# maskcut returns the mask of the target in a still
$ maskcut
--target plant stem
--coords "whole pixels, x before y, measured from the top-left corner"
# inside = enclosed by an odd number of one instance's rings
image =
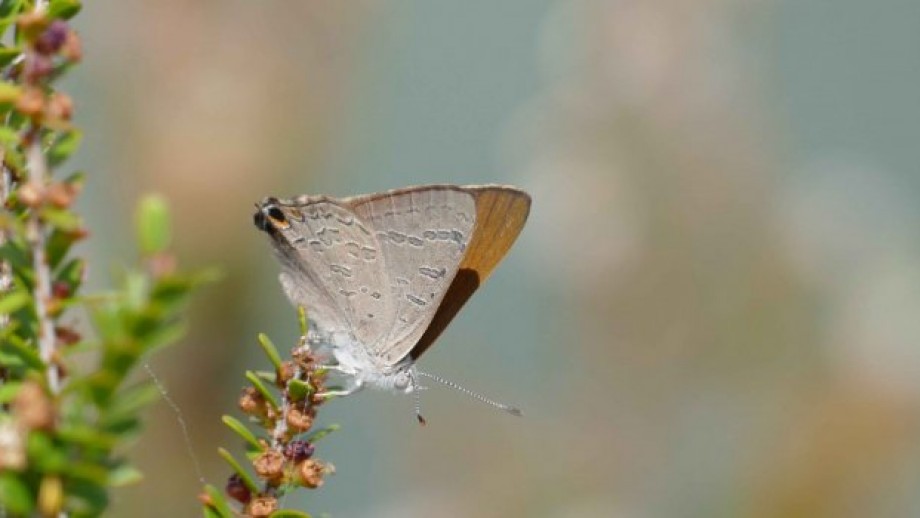
[[[51,275],[46,256],[46,229],[38,213],[34,211],[30,214],[27,224],[27,237],[32,253],[32,259],[35,276],[34,291],[33,295],[37,320],[39,325],[38,338],[40,356],[46,365],[46,375],[50,391],[54,394],[58,393],[60,388],[60,378],[56,363],[55,346],[56,340],[53,322],[48,311],[48,303],[51,299]],[[27,166],[29,173],[29,182],[36,186],[39,192],[43,191],[47,184],[48,173],[45,158],[42,152],[39,128],[31,129],[27,153]]]

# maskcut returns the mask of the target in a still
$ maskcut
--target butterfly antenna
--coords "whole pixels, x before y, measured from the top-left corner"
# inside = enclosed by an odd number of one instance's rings
[[[494,401],[461,386],[451,381],[447,380],[435,375],[417,371],[417,374],[433,380],[446,386],[456,390],[468,396],[481,402],[504,411],[512,415],[519,416],[523,415],[520,409],[515,407]]]
[[[420,409],[421,404],[420,401],[420,391],[417,385],[414,391],[415,405],[415,410],[416,416],[418,421],[421,426],[426,426],[427,422],[421,414]]]

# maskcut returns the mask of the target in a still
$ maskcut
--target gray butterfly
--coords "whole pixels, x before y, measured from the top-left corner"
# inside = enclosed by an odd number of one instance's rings
[[[334,395],[347,395],[367,386],[411,393],[419,388],[418,376],[427,376],[516,415],[518,409],[491,401],[447,381],[415,370],[414,362],[425,352],[509,250],[525,223],[530,207],[530,196],[515,187],[492,185],[426,185],[346,198],[302,195],[292,199],[267,198],[258,204],[253,223],[268,235],[282,270],[280,281],[291,303],[305,307],[311,320],[311,329],[331,351],[336,363],[331,368],[347,376],[351,385]]]

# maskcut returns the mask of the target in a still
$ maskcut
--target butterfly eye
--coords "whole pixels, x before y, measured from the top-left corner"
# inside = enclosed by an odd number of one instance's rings
[[[275,206],[270,206],[267,210],[263,212],[275,227],[282,229],[289,227],[289,223],[286,218],[283,212],[279,208]]]

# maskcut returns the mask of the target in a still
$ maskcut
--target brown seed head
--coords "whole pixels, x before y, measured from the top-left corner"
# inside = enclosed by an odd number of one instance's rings
[[[280,452],[273,450],[268,450],[260,455],[253,461],[253,465],[256,472],[263,479],[273,482],[280,482],[284,477],[284,457]]]
[[[11,406],[12,412],[20,426],[27,430],[40,429],[50,429],[55,423],[55,411],[52,402],[43,389],[36,381],[26,381],[22,385],[13,400]]]
[[[48,186],[47,191],[48,200],[54,205],[59,208],[68,208],[73,202],[76,195],[76,188],[71,184],[60,182],[55,182]]]
[[[55,327],[55,334],[58,342],[66,346],[70,346],[79,342],[81,338],[80,334],[72,328],[63,326]]]
[[[297,364],[304,370],[311,370],[318,360],[315,354],[307,345],[295,348],[292,352],[292,357]]]
[[[245,414],[260,417],[264,417],[267,413],[267,405],[265,400],[261,393],[253,387],[245,387],[238,402],[239,407]]]
[[[66,39],[60,51],[65,58],[72,62],[79,62],[82,58],[82,43],[77,33],[71,30],[68,34]]]
[[[294,407],[289,409],[286,416],[286,421],[289,427],[298,434],[306,431],[312,427],[315,414],[315,410],[311,408],[304,410],[300,408]]]
[[[29,182],[20,186],[17,192],[17,199],[24,205],[31,208],[35,208],[42,204],[45,198],[46,193],[44,188],[41,184],[34,182]]]
[[[296,368],[295,364],[291,361],[284,361],[279,368],[276,373],[276,382],[278,385],[283,387],[287,382],[293,378],[296,372]]]
[[[74,110],[74,104],[72,98],[66,94],[57,92],[52,94],[48,102],[47,111],[47,116],[52,119],[64,121],[69,121],[72,117]]]
[[[325,466],[320,461],[312,459],[307,459],[297,465],[298,480],[303,486],[314,489],[320,487],[323,483],[323,477],[327,470]]]
[[[278,509],[278,502],[276,498],[271,496],[259,496],[251,501],[244,511],[244,516],[250,516],[254,518],[268,518],[272,513]]]
[[[16,109],[25,116],[35,119],[42,115],[45,102],[45,96],[41,89],[36,87],[25,87],[16,102]]]

